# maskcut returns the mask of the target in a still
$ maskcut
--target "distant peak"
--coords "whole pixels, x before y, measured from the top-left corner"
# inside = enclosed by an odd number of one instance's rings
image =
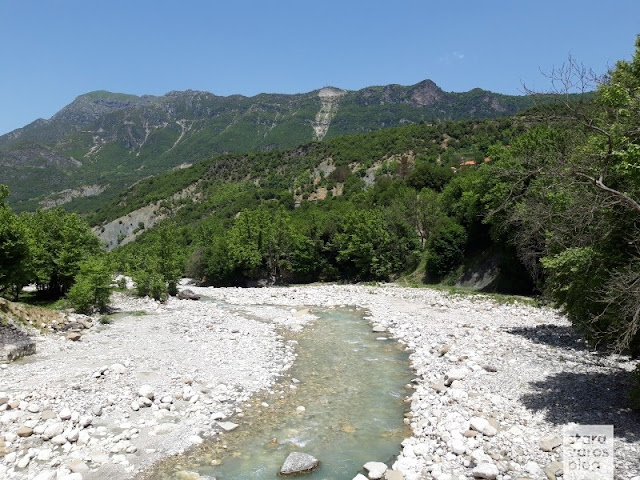
[[[136,100],[140,98],[135,95],[130,94],[118,93],[111,92],[104,90],[99,90],[86,93],[77,97],[76,100],[85,99],[96,101],[101,100],[115,100],[119,101]]]
[[[339,97],[345,95],[347,92],[344,90],[328,86],[330,87],[324,87],[318,91],[318,95],[320,98],[335,97]]]

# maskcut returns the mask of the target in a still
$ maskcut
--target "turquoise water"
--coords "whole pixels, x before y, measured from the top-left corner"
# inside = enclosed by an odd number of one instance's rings
[[[400,449],[400,442],[411,433],[403,422],[406,405],[404,399],[409,393],[405,387],[412,377],[407,352],[393,340],[377,340],[382,334],[372,333],[370,325],[362,317],[363,313],[352,309],[313,311],[319,318],[302,333],[291,337],[300,343],[295,347],[299,355],[292,369],[274,390],[275,394],[256,399],[245,410],[244,416],[229,419],[241,425],[238,429],[200,447],[186,455],[166,461],[146,478],[163,479],[185,478],[185,471],[213,476],[218,480],[264,480],[280,478],[278,472],[285,458],[292,450],[308,453],[321,460],[320,467],[312,473],[302,475],[304,479],[351,480],[367,461],[381,461],[391,464]],[[297,410],[298,406],[305,406],[304,413]],[[268,407],[260,406],[267,401]]]

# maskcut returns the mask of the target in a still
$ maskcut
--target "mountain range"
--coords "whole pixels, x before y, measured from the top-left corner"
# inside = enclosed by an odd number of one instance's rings
[[[328,86],[305,94],[261,94],[251,97],[239,95],[219,96],[206,92],[189,90],[170,92],[163,96],[139,96],[101,91],[82,94],[48,120],[40,119],[0,137],[0,183],[8,185],[11,192],[10,202],[15,210],[29,210],[80,201],[80,210],[93,208],[92,198],[111,199],[138,181],[170,170],[184,167],[219,154],[282,149],[341,135],[366,132],[411,123],[437,123],[453,120],[494,118],[510,116],[533,105],[537,100],[530,96],[508,96],[477,89],[462,93],[445,92],[429,79],[411,86],[392,85],[368,87],[354,92]]]

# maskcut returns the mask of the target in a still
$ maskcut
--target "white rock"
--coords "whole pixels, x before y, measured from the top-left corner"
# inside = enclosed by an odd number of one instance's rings
[[[31,456],[28,454],[27,454],[22,457],[21,457],[17,463],[17,467],[21,469],[23,469],[27,467],[31,460]]]
[[[83,473],[89,471],[89,468],[87,464],[81,459],[74,459],[67,464],[67,467],[74,473]]]
[[[368,462],[363,465],[364,469],[367,470],[369,479],[374,480],[381,479],[388,468],[387,465],[381,462],[375,462],[371,461],[373,462]]]
[[[57,436],[62,434],[64,431],[64,424],[60,422],[54,422],[45,428],[42,436],[46,439],[50,439]]]
[[[138,411],[140,408],[140,406],[137,401],[132,401],[130,405],[130,408],[135,411]]]
[[[94,418],[90,415],[84,415],[79,418],[79,422],[80,427],[85,428],[92,424]]]
[[[77,445],[82,446],[88,444],[90,440],[90,435],[88,431],[87,430],[83,430],[81,431],[80,431],[77,439],[76,442]]]
[[[543,471],[539,464],[534,461],[530,461],[525,464],[523,468],[525,472],[531,475],[536,477],[541,476],[543,475]]]
[[[53,453],[52,449],[44,448],[43,449],[39,449],[36,455],[36,459],[39,461],[45,462],[51,460]]]
[[[82,431],[78,428],[74,428],[67,432],[66,433],[66,437],[69,442],[75,442],[78,440],[80,431]]]
[[[466,446],[464,442],[460,439],[454,439],[451,443],[451,450],[454,454],[459,455],[463,455],[466,451]]]
[[[154,391],[152,387],[149,385],[145,384],[140,387],[138,392],[138,396],[148,398],[149,400],[153,400],[155,395],[154,396]]]
[[[71,419],[72,413],[70,409],[68,408],[63,408],[58,415],[61,420],[67,420]]]
[[[498,468],[495,464],[491,463],[482,463],[474,467],[472,471],[473,477],[476,478],[492,480],[496,479],[500,473]]]
[[[497,434],[497,430],[489,424],[489,421],[481,417],[472,417],[470,421],[470,427],[475,430],[487,436],[494,436]]]
[[[113,363],[109,368],[110,371],[115,374],[121,374],[125,373],[127,369],[126,368],[125,366],[119,363]]]
[[[367,477],[363,476],[365,475],[359,474],[357,476],[352,479],[355,480],[367,480]]]
[[[469,371],[467,368],[455,368],[448,371],[445,376],[445,385],[449,386],[455,381],[464,379],[468,375]]]
[[[36,475],[33,479],[34,480],[56,480],[57,474],[55,471],[43,471]]]
[[[93,464],[103,464],[108,462],[109,460],[109,455],[101,451],[97,450],[90,452],[89,457],[89,458]]]
[[[228,432],[234,430],[239,427],[239,425],[232,422],[217,422],[218,426],[224,430]]]
[[[37,413],[41,411],[42,407],[40,404],[34,403],[30,403],[27,407],[27,411],[31,413]]]
[[[64,445],[67,443],[67,439],[65,435],[61,434],[55,436],[50,440],[52,444],[57,445]]]

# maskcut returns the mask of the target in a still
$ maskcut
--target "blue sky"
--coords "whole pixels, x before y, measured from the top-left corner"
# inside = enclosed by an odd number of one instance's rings
[[[410,85],[429,78],[446,91],[466,91],[476,87],[508,94],[521,94],[523,83],[542,90],[548,87],[541,72],[563,64],[569,54],[602,74],[619,59],[631,59],[636,35],[640,33],[640,0],[553,0],[518,1],[344,0],[339,1],[275,0],[183,0],[179,1],[111,0],[106,2],[67,0],[0,0],[0,135],[40,118],[48,118],[79,95],[94,90],[160,95],[172,90],[198,89],[221,95],[306,92],[328,85],[355,90],[371,85],[397,84]]]

